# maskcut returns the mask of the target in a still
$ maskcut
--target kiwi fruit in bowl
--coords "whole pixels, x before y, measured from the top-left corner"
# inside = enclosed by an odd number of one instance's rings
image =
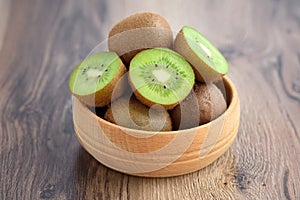
[[[111,97],[116,85],[121,77],[125,74],[127,70],[121,60],[116,53],[112,52],[98,52],[89,56],[85,59],[74,69],[69,78],[69,89],[72,94],[87,105],[95,107],[100,107],[108,105],[111,101]],[[115,93],[115,99],[123,94],[122,86],[120,85]]]
[[[173,44],[173,34],[171,30],[170,26],[166,20],[161,16],[159,14],[147,12],[143,12],[141,13],[137,13],[126,18],[117,23],[110,31],[108,37],[108,49],[117,53],[121,58],[126,66],[128,66],[132,58],[139,52],[145,49],[154,48],[158,47],[171,48]]]
[[[79,64],[72,73],[69,80],[69,88],[75,97],[72,102],[74,129],[80,143],[93,157],[106,166],[121,172],[138,176],[153,177],[164,177],[181,175],[195,171],[207,166],[214,161],[226,151],[232,143],[238,131],[240,112],[240,105],[238,96],[235,86],[227,76],[228,66],[226,60],[217,49],[203,36],[197,31],[190,27],[184,27],[176,37],[174,49],[171,50],[173,41],[172,32],[168,23],[159,15],[152,13],[137,13],[121,21],[113,27],[109,34],[108,43],[109,52],[104,52],[93,54]]]
[[[113,102],[108,108],[105,114],[104,118],[109,121],[123,127],[132,128],[132,129],[150,131],[172,131],[172,122],[169,113],[164,109],[151,109],[138,101],[134,96],[131,97],[126,95],[118,99]]]
[[[221,77],[227,73],[229,69],[227,61],[218,49],[204,36],[200,32],[193,28],[188,26],[184,26],[177,35],[174,44],[174,50],[183,56],[192,66],[194,70],[195,74],[197,80],[203,82],[214,82],[221,79]]]
[[[147,106],[158,104],[168,109],[172,109],[189,94],[193,87],[195,80],[195,76],[192,68],[188,62],[180,55],[170,49],[162,48],[151,49],[145,50],[137,54],[131,61],[129,69],[129,82],[137,99]]]
[[[196,83],[193,90],[195,98],[193,98],[191,94],[172,110],[170,114],[172,118],[173,122],[173,127],[175,130],[179,129],[183,129],[192,128],[209,122],[215,119],[225,112],[227,108],[227,104],[224,96],[221,91],[216,85],[212,83],[206,84],[200,83]],[[186,119],[182,119],[183,116]]]

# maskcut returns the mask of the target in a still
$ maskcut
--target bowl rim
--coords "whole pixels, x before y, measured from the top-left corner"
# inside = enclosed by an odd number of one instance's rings
[[[87,112],[90,113],[93,118],[99,122],[104,123],[105,125],[120,129],[125,131],[129,131],[137,133],[153,135],[156,134],[177,134],[184,133],[187,131],[194,131],[201,128],[205,128],[210,126],[213,123],[228,113],[232,112],[234,104],[233,101],[234,100],[238,98],[238,94],[235,86],[228,76],[226,75],[222,77],[223,81],[227,87],[225,86],[226,89],[231,91],[231,96],[228,102],[228,106],[226,110],[218,117],[205,124],[190,128],[186,129],[179,130],[173,131],[148,131],[135,129],[129,128],[115,124],[104,119],[98,116],[88,108],[85,104],[78,100],[78,101]],[[73,96],[73,98],[77,98],[75,97]]]

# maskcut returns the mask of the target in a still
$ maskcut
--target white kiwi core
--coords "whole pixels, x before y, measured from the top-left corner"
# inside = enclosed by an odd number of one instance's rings
[[[153,70],[152,72],[155,77],[159,82],[164,83],[168,81],[171,76],[167,71],[163,69],[158,69],[160,70]]]
[[[206,46],[201,43],[200,42],[200,46],[203,51],[210,57],[211,57],[211,52]]]
[[[95,78],[102,75],[103,73],[104,72],[96,69],[90,69],[86,72],[88,77],[91,78]]]

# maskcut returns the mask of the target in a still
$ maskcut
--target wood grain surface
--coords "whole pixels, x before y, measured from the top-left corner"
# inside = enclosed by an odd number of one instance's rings
[[[0,0],[0,182],[0,199],[134,199],[296,199],[300,199],[300,25],[300,0],[258,0],[192,1],[176,0],[170,1],[106,0],[92,1],[68,0]],[[162,14],[169,22],[176,33],[183,25],[192,25],[203,33],[218,46],[227,58],[231,68],[229,75],[237,87],[241,101],[241,121],[239,133],[231,148],[218,160],[202,170],[179,177],[155,179],[141,178],[125,175],[104,167],[89,155],[80,145],[74,133],[72,120],[71,99],[67,85],[68,77],[75,65],[82,59],[99,43],[105,39],[109,30],[116,21],[135,12],[145,10]]]

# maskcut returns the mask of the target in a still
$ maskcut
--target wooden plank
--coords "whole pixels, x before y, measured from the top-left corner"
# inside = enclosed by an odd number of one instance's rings
[[[218,1],[186,1],[176,0],[171,3],[155,0],[140,3],[130,0],[118,1],[114,0],[92,1],[84,2],[79,0],[65,1],[13,0],[8,7],[7,1],[0,1],[0,124],[0,199],[273,199],[299,199],[300,161],[300,127],[299,123],[300,113],[300,35],[300,2],[295,0],[285,1],[240,1],[236,0]],[[67,85],[68,77],[75,65],[88,54],[90,50],[105,39],[109,30],[115,22],[132,13],[144,10],[151,10],[164,15],[169,21],[176,33],[183,25],[191,25],[200,30],[219,47],[231,65],[230,75],[237,87],[241,101],[241,124],[237,139],[229,150],[218,160],[203,170],[183,176],[159,179],[151,179],[128,176],[109,169],[100,164],[81,148],[74,133],[72,121],[71,100]]]
[[[1,52],[3,41],[5,40],[4,35],[5,37],[5,32],[10,11],[10,1],[8,0],[1,0],[0,3],[0,7],[2,8],[1,11],[2,11],[0,21],[0,50]]]

